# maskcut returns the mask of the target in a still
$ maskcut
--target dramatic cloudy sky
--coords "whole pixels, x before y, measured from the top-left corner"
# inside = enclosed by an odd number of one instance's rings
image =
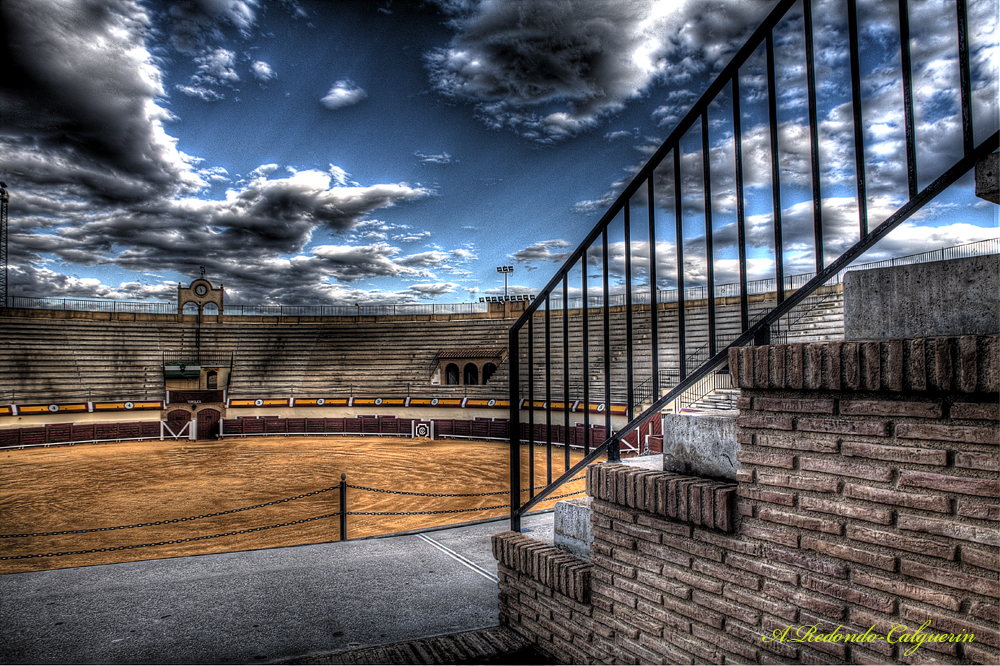
[[[464,302],[504,291],[496,265],[515,265],[514,291],[538,289],[591,228],[614,197],[770,9],[773,0],[439,0],[420,3],[286,0],[4,0],[0,5],[0,177],[10,189],[10,292],[15,295],[171,300],[177,285],[200,274],[225,285],[229,303]],[[905,198],[896,3],[861,0],[869,220],[876,225]],[[846,27],[840,0],[816,1],[826,250],[832,257],[858,237],[850,99],[844,75]],[[911,1],[920,183],[924,186],[954,161],[958,122],[954,0]],[[786,274],[810,268],[809,141],[805,118],[800,14],[793,14],[777,35],[783,93],[779,102]],[[908,254],[998,236],[997,208],[977,201],[968,177],[876,248],[869,258]],[[759,57],[742,76],[751,278],[773,276],[768,139]],[[997,128],[997,0],[969,0],[977,142]],[[723,279],[735,276],[731,140],[726,142],[725,99],[714,113],[711,154],[716,240],[723,251],[715,269]],[[681,152],[682,172],[690,193],[684,200],[685,248],[703,244],[700,138],[696,132]],[[661,286],[672,285],[676,271],[666,260],[676,240],[670,230],[657,240]],[[673,201],[659,189],[660,228],[671,229]],[[685,268],[689,282],[704,277],[704,262],[691,257]],[[624,249],[614,232],[611,252],[616,264]],[[639,233],[634,252],[642,254],[650,241]],[[639,279],[649,267],[637,257],[634,268]],[[656,180],[673,182],[666,168]]]

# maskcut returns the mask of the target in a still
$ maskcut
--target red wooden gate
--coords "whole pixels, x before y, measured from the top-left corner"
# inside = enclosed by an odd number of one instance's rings
[[[214,439],[218,432],[218,423],[221,417],[221,413],[213,409],[205,409],[197,413],[197,439],[201,440],[206,439]]]

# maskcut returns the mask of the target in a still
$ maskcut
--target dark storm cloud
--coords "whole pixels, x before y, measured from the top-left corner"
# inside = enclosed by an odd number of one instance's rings
[[[145,299],[172,300],[176,297],[176,285],[172,283],[162,283],[158,284],[134,282],[124,282],[115,286],[106,285],[93,278],[82,278],[55,272],[44,267],[40,268],[31,266],[12,266],[9,273],[9,288],[19,296],[57,298]]]
[[[561,239],[536,242],[523,249],[511,254],[510,258],[517,263],[528,264],[535,262],[549,262],[560,263],[566,259],[572,250],[571,242]]]
[[[492,128],[511,128],[529,138],[548,143],[594,127],[602,118],[623,108],[627,101],[645,93],[653,82],[665,76],[677,81],[690,78],[690,70],[704,67],[705,60],[714,65],[760,18],[772,2],[721,2],[710,5],[692,0],[688,2],[589,0],[571,3],[554,0],[522,0],[514,2],[439,2],[440,7],[452,15],[457,34],[449,47],[428,53],[427,60],[435,87],[445,95],[477,103],[478,115]],[[700,64],[693,66],[687,54],[695,54]],[[685,52],[678,60],[678,47]]]
[[[78,266],[115,265],[142,273],[151,270],[196,274],[202,265],[233,288],[267,299],[285,293],[282,255],[302,252],[318,228],[334,234],[346,232],[373,211],[431,195],[429,190],[400,183],[363,185],[349,181],[343,169],[293,171],[286,177],[277,177],[278,165],[262,167],[228,191],[224,199],[209,200],[198,197],[211,181],[228,182],[228,173],[179,152],[164,127],[173,117],[161,103],[165,96],[158,64],[146,47],[151,21],[141,4],[127,0],[11,0],[0,5],[6,32],[3,42],[9,63],[0,95],[0,175],[15,187],[9,259],[18,272],[12,282],[23,295],[55,294],[111,298],[155,296],[151,287],[122,289],[89,279],[62,277],[45,266],[50,258]],[[174,4],[175,38],[193,50],[197,71],[192,83],[205,94],[238,80],[233,52],[210,45],[220,27],[252,28],[254,3],[225,1]],[[303,289],[288,296],[322,301],[328,280],[355,280],[364,275],[407,275],[432,279],[432,261],[417,269],[393,263],[400,258],[391,253],[381,262],[364,262],[354,269],[324,256],[295,263]]]
[[[144,36],[151,22],[141,6],[130,0],[79,0],[73,3],[50,0],[9,0],[0,5],[5,31],[5,84],[0,91],[0,113],[5,121],[0,138],[0,170],[9,180],[70,188],[74,194],[112,201],[136,201],[202,185],[201,179],[192,171],[189,160],[176,149],[175,140],[164,132],[164,125],[172,114],[156,102],[164,95],[160,73],[146,48]]]

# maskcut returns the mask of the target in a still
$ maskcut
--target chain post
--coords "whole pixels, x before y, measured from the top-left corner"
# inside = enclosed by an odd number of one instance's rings
[[[347,499],[347,492],[346,473],[342,473],[339,491],[340,509],[340,541],[347,541],[347,527],[346,523],[347,517],[346,505]]]

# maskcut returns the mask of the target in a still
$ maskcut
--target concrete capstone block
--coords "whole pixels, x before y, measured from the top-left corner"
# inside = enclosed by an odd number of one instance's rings
[[[735,480],[739,465],[735,455],[740,447],[736,440],[737,428],[734,418],[680,415],[664,415],[663,424],[663,470],[681,473],[692,473]]]
[[[556,546],[586,561],[590,562],[591,524],[591,497],[559,501],[555,506],[554,521],[554,541]]]
[[[989,255],[961,259],[848,272],[845,277],[845,340],[887,340],[893,338],[907,338],[995,334],[1000,328],[1000,255]]]

